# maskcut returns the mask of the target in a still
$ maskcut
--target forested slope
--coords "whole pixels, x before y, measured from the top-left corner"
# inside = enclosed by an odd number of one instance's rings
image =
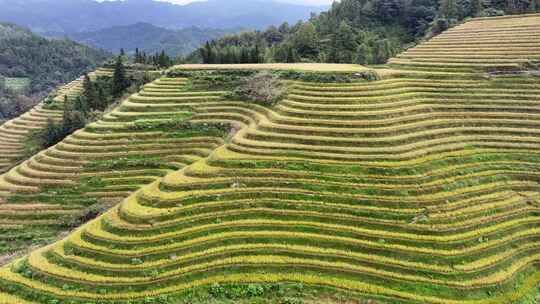
[[[328,11],[312,17],[309,21],[292,25],[285,23],[278,27],[273,26],[262,32],[248,32],[213,40],[200,49],[198,53],[192,54],[192,60],[200,60],[205,63],[247,63],[270,62],[298,62],[302,61],[336,63],[383,64],[390,58],[425,38],[433,36],[471,17],[490,16],[513,14],[533,13],[540,10],[540,4],[537,0],[515,1],[490,1],[472,0],[468,1],[450,0],[344,0],[334,3]]]
[[[68,83],[85,73],[95,70],[97,66],[103,63],[109,55],[103,51],[96,50],[69,40],[59,39],[50,40],[36,35],[28,30],[13,24],[0,23],[0,119],[13,118],[39,102],[51,90],[61,84]],[[25,79],[29,81],[28,87],[21,91],[14,91],[2,79],[6,78]],[[33,97],[28,99],[20,96]]]

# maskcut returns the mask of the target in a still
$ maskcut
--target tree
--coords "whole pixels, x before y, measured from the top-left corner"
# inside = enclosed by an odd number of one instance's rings
[[[250,59],[250,53],[247,47],[242,47],[240,51],[240,63],[246,64],[244,63],[249,63]]]
[[[157,66],[161,68],[167,68],[171,66],[172,64],[172,62],[168,55],[166,54],[164,50],[162,50],[162,52],[158,55],[157,56]]]
[[[143,52],[141,60],[141,63],[146,64],[148,63],[148,60],[146,52]]]
[[[106,108],[108,103],[108,99],[105,93],[105,89],[101,86],[99,86],[97,92],[97,98],[99,102],[96,106],[97,106],[96,109],[102,111],[104,111]]]
[[[442,17],[449,19],[456,18],[458,14],[458,10],[457,1],[455,0],[440,0],[439,13]]]
[[[47,148],[55,144],[61,140],[63,136],[62,135],[62,131],[60,127],[49,118],[47,121],[47,124],[43,132],[42,139],[41,138],[42,143],[40,144],[43,148]]]
[[[471,15],[474,17],[480,16],[482,13],[484,8],[483,5],[482,0],[472,0],[471,5]]]
[[[117,59],[113,75],[112,92],[112,93],[114,97],[118,97],[122,95],[123,91],[128,87],[129,87],[130,83],[126,76],[126,73],[125,68],[123,64],[121,56],[120,55]]]
[[[373,50],[367,43],[363,43],[358,46],[356,60],[355,60],[357,64],[365,65],[368,64],[372,64],[374,60],[373,55]]]
[[[95,109],[98,103],[99,103],[96,90],[93,83],[88,75],[89,74],[85,74],[83,80],[83,92],[82,96],[85,98],[86,102],[89,106],[89,108],[93,108]]]
[[[258,44],[256,44],[254,48],[251,49],[250,56],[250,60],[249,58],[250,63],[260,63],[261,59],[261,56],[260,49]]]
[[[402,2],[404,1],[396,0],[379,0],[375,2],[375,11],[378,17],[379,17],[384,21],[390,21],[400,17],[402,13],[403,9]]]
[[[73,104],[71,108],[71,112],[78,112],[83,114],[81,115],[87,116],[91,109],[90,105],[84,96],[77,96],[73,102]]]
[[[329,61],[337,63],[352,63],[355,59],[355,53],[357,50],[358,45],[356,41],[355,33],[346,21],[342,21],[339,27],[332,40],[330,56]]]
[[[285,36],[284,33],[280,32],[275,26],[272,26],[266,30],[263,34],[264,38],[268,44],[273,45],[279,43],[283,41]]]
[[[279,32],[283,34],[289,34],[290,30],[290,26],[289,26],[288,22],[284,22],[278,29]]]
[[[200,49],[200,54],[202,58],[203,62],[203,63],[210,64],[216,63],[216,56],[214,52],[214,50],[210,43],[210,42],[207,41],[204,46],[204,47]]]
[[[383,40],[379,40],[375,43],[375,47],[374,58],[376,64],[383,64],[387,62],[389,58],[393,56],[394,54],[394,49],[391,43],[388,39],[381,39]]]
[[[301,57],[305,57],[314,58],[318,55],[319,49],[319,43],[318,34],[314,25],[310,22],[306,22],[301,24],[298,30],[293,39],[293,46],[297,52]]]
[[[141,54],[138,47],[137,49],[136,47],[135,51],[135,55],[134,62],[137,63],[145,63],[142,61],[142,57]]]

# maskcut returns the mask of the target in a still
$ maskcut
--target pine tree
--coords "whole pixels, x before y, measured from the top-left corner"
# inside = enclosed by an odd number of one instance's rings
[[[69,100],[68,99],[67,95],[65,95],[64,98],[64,104],[62,120],[62,126],[64,130],[71,128],[71,115],[73,107],[73,106]]]
[[[69,100],[67,95],[64,95],[63,110],[63,114],[62,119],[64,122],[69,119],[68,117],[72,106],[70,101]]]
[[[203,63],[209,64],[216,63],[216,55],[217,55],[214,50],[214,49],[210,43],[210,42],[207,41],[203,48],[200,49],[200,53],[203,60]]]
[[[90,108],[89,104],[84,96],[78,96],[73,103],[72,110],[72,112],[77,112],[81,113],[85,116],[87,116],[90,110]]]
[[[256,44],[254,48],[251,50],[250,63],[259,63],[260,61],[260,49],[258,44]]]
[[[61,137],[60,130],[59,126],[52,121],[52,119],[48,118],[46,127],[44,131],[44,138],[40,140],[42,144],[40,144],[43,148],[47,148],[53,145],[58,142],[60,137]]]
[[[135,58],[134,62],[137,63],[141,63],[141,60],[139,50],[140,49],[136,48],[135,53]]]
[[[122,62],[122,59],[119,55],[116,62],[114,71],[113,76],[112,93],[114,97],[118,97],[122,95],[124,90],[128,87],[130,86],[129,81],[126,76],[126,73],[125,68]]]
[[[249,49],[248,51],[247,47],[241,47],[240,56],[240,63],[246,64],[244,63],[249,63],[250,59]]]
[[[159,54],[158,59],[158,66],[162,68],[168,68],[170,65],[171,67],[171,61],[167,54],[166,54],[164,50]]]
[[[103,111],[106,109],[108,102],[107,97],[105,93],[104,88],[100,86],[97,91],[97,97],[98,101],[97,108],[98,110]]]
[[[89,108],[92,109],[96,109],[97,107],[98,100],[95,88],[93,83],[87,74],[85,74],[83,80],[83,95]]]

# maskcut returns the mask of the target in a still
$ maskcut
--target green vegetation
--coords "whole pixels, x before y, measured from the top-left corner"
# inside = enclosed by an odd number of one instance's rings
[[[105,52],[92,49],[69,40],[50,40],[36,35],[25,29],[12,24],[0,23],[0,56],[3,62],[0,66],[0,76],[4,77],[4,85],[0,85],[0,118],[8,119],[18,116],[36,104],[51,90],[62,83],[66,83],[94,69],[103,62],[109,56]],[[24,86],[25,90],[21,90]]]
[[[83,76],[82,87],[82,93],[73,100],[68,99],[67,95],[64,96],[64,100],[60,106],[63,109],[62,120],[57,123],[49,119],[45,128],[34,131],[29,134],[25,149],[26,147],[25,159],[43,150],[56,144],[72,133],[84,127],[98,117],[98,113],[106,110],[109,105],[117,101],[131,86],[138,87],[143,79],[128,78],[125,68],[120,57],[118,57],[112,77],[99,77],[93,82],[88,75]],[[55,104],[50,104],[49,107],[54,108]]]
[[[200,48],[198,54],[192,55],[192,59],[198,55],[201,62],[211,64],[279,62],[308,62],[382,64],[395,55],[424,37],[436,35],[469,17],[527,13],[539,11],[540,7],[536,0],[516,1],[496,1],[422,0],[405,1],[393,0],[343,0],[333,4],[330,10],[312,18],[306,22],[299,22],[291,27],[287,22],[278,27],[271,26],[265,31],[246,32],[213,40]]]
[[[151,56],[147,56],[146,52],[140,52],[138,48],[136,48],[134,56],[134,64],[150,64],[158,68],[162,68],[163,69],[171,67],[173,64],[173,60],[163,49],[161,52],[157,52]]]
[[[324,68],[319,71],[281,69],[283,65],[246,66],[243,70],[235,66],[180,66],[168,71],[167,76],[147,84],[104,116],[0,177],[0,189],[19,191],[0,207],[4,217],[0,228],[23,245],[39,224],[61,232],[66,223],[86,223],[56,243],[37,249],[0,269],[0,301],[18,303],[119,304],[256,303],[303,304],[326,303],[471,304],[534,304],[538,299],[540,247],[539,209],[540,203],[540,144],[538,100],[540,81],[533,68],[540,56],[533,51],[540,47],[536,32],[540,27],[540,14],[473,19],[391,59],[388,65],[371,70],[356,66],[358,75]],[[50,220],[62,214],[62,223]]]
[[[107,54],[76,43],[68,40],[48,40],[32,33],[25,29],[12,24],[1,23],[0,28],[0,51],[4,63],[0,69],[0,75],[7,77],[23,77],[30,78],[31,82],[31,92],[36,92],[48,90],[56,86],[61,83],[66,83],[93,69],[107,58]],[[17,52],[18,49],[24,49],[26,52]]]
[[[34,140],[39,140],[43,146],[57,144],[39,153],[4,175],[0,188],[19,191],[15,194],[4,195],[6,203],[0,213],[4,216],[0,228],[8,232],[9,242],[0,247],[0,257],[15,255],[31,245],[43,245],[55,240],[59,234],[76,227],[94,218],[137,189],[206,156],[218,145],[222,144],[230,129],[228,123],[187,121],[194,115],[181,99],[176,104],[165,97],[160,99],[161,91],[184,94],[184,98],[204,98],[219,100],[223,92],[214,93],[210,92],[190,93],[185,91],[186,79],[160,79],[149,84],[143,85],[148,73],[125,72],[118,66],[116,75],[124,75],[132,84],[127,92],[136,87],[145,88],[140,92],[154,97],[152,104],[142,107],[138,106],[141,102],[136,95],[126,98],[109,113],[96,115],[116,99],[112,96],[113,77],[95,76],[81,78],[76,87],[80,87],[80,92],[63,101],[53,100],[46,107],[53,108],[58,106],[67,110],[60,112],[60,121],[47,128],[39,137],[34,136]],[[65,134],[63,129],[73,125],[77,121],[86,123],[85,127],[59,141]],[[36,175],[29,172],[41,172]],[[95,116],[98,120],[92,123]]]

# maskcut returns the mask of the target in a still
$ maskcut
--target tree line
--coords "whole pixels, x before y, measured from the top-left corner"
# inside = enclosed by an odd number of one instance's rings
[[[158,68],[168,68],[175,64],[175,60],[168,55],[167,55],[165,51],[157,52],[153,55],[148,55],[144,52],[139,51],[139,48],[136,48],[133,60],[134,63],[137,64],[151,65]],[[121,48],[121,56],[125,56],[125,51]]]
[[[26,145],[26,152],[27,156],[33,155],[37,152],[52,146],[56,144],[75,131],[84,127],[89,122],[94,120],[112,104],[132,87],[137,87],[148,81],[145,77],[138,79],[128,75],[122,57],[118,56],[115,63],[114,73],[112,77],[107,77],[99,76],[96,80],[92,81],[88,75],[84,76],[82,93],[74,99],[70,99],[66,96],[64,96],[62,120],[57,123],[49,120],[45,128],[31,134]]]
[[[284,23],[278,27],[273,26],[263,31],[252,31],[228,36],[207,42],[187,60],[211,63],[312,62],[373,64],[382,64],[409,45],[416,43],[423,38],[435,35],[467,18],[481,16],[492,16],[536,12],[540,10],[540,0],[344,0],[334,3],[328,11],[312,17],[307,21],[291,25]]]

